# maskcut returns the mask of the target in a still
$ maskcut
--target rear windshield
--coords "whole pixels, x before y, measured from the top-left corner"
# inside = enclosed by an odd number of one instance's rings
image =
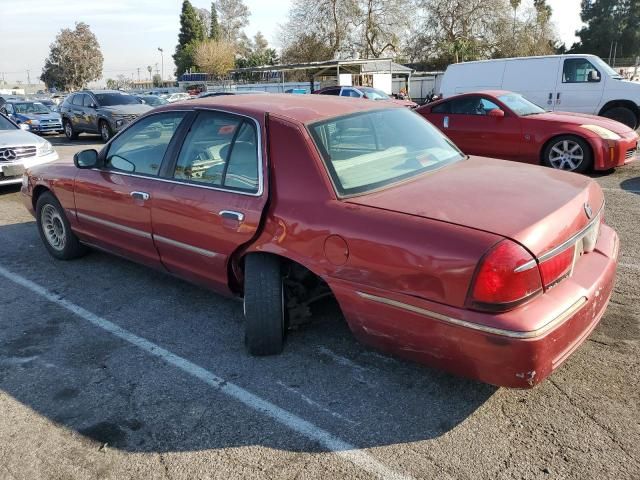
[[[118,105],[137,104],[142,103],[136,97],[131,95],[119,93],[96,93],[95,96],[101,106],[113,106]]]
[[[309,125],[309,129],[322,156],[336,188],[338,195],[343,196],[365,193],[418,175],[464,158],[463,154],[443,135],[422,117],[406,108],[396,108],[354,114],[335,118]]]

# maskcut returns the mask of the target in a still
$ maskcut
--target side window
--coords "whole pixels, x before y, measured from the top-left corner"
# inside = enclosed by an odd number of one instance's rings
[[[338,88],[331,88],[333,89],[329,89],[323,92],[322,91],[322,95],[334,95],[336,96],[340,95],[340,89]]]
[[[487,115],[489,111],[500,107],[488,100],[478,96],[469,96],[451,100],[451,114],[472,115],[477,115],[482,116]]]
[[[72,98],[71,103],[74,105],[78,106],[82,106],[83,104],[83,100],[84,94],[75,94]]]
[[[451,113],[451,102],[447,101],[437,105],[431,109],[431,112],[435,114],[447,114]]]
[[[84,94],[83,97],[83,106],[86,107],[90,107],[94,102],[93,98],[89,95],[88,94]]]
[[[254,193],[259,190],[259,180],[258,171],[259,165],[257,132],[253,122],[233,115],[215,112],[200,112],[185,140],[179,155],[174,174],[174,178],[198,183]]]
[[[563,72],[563,83],[575,83],[600,82],[600,73],[588,60],[580,58],[571,58],[564,61]]]
[[[144,175],[157,175],[169,144],[173,136],[186,114],[185,112],[168,112],[160,114],[153,115],[139,121],[124,131],[114,139],[108,150],[105,165],[108,169]]]
[[[339,95],[355,98],[361,98],[362,95],[356,90],[351,88],[343,88],[341,94]]]

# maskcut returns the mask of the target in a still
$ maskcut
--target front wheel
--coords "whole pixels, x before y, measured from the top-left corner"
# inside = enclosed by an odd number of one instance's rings
[[[579,173],[583,173],[592,167],[593,161],[593,156],[590,148],[586,141],[578,136],[567,135],[555,138],[550,141],[543,153],[543,163],[547,166],[557,169]]]
[[[42,241],[49,252],[54,257],[61,260],[69,260],[80,257],[86,253],[87,249],[78,239],[71,229],[67,218],[62,207],[54,195],[49,192],[45,192],[38,199],[36,205],[36,215],[38,230]]]
[[[245,260],[244,285],[245,343],[250,354],[257,356],[275,355],[281,353],[283,349],[286,326],[286,318],[285,295],[280,261],[276,256],[259,253],[248,255]]]
[[[111,138],[113,134],[108,122],[104,120],[100,121],[100,134],[103,141],[103,142],[107,143]]]

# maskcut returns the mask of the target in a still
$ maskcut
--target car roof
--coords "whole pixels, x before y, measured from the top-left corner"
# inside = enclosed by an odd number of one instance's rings
[[[300,123],[309,123],[359,112],[385,109],[390,108],[406,108],[390,103],[364,102],[359,99],[313,95],[272,94],[266,95],[248,95],[227,95],[201,98],[185,103],[163,106],[154,111],[171,110],[207,108],[218,109],[249,116],[258,119],[263,118],[266,113],[282,116]]]

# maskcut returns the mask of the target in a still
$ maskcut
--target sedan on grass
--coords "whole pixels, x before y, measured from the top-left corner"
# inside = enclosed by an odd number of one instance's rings
[[[624,124],[598,116],[563,112],[548,112],[515,93],[506,91],[485,91],[455,96],[420,107],[416,111],[445,133],[463,152],[469,154],[543,165],[558,169],[581,173],[593,170],[608,170],[626,164],[638,158],[638,134]]]
[[[255,356],[281,353],[289,327],[313,314],[317,299],[334,296],[353,334],[363,342],[388,352],[496,385],[530,388],[549,376],[588,336],[603,315],[613,289],[618,253],[618,236],[604,221],[604,196],[598,184],[585,176],[512,162],[467,157],[431,124],[407,108],[379,102],[282,94],[222,96],[157,108],[129,126],[100,150],[79,151],[73,160],[29,169],[22,190],[25,206],[33,213],[43,244],[53,257],[63,260],[79,257],[94,246],[205,286],[214,291],[244,299],[246,349]]]

